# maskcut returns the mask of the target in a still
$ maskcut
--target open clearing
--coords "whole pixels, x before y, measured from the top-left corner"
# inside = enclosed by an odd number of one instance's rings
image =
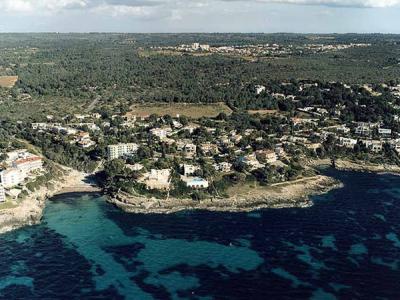
[[[86,110],[86,109],[90,103],[90,99],[80,98],[71,98],[60,96],[50,96],[46,95],[46,96],[32,98],[21,103],[21,101],[9,101],[4,105],[0,105],[0,119],[10,119],[15,121],[20,120],[38,119],[39,120],[43,118],[43,116],[50,115],[61,117],[68,115],[81,113]]]
[[[279,111],[277,110],[265,110],[259,109],[261,110],[248,110],[248,113],[251,114],[269,115],[274,115],[279,114]]]
[[[231,114],[232,110],[227,106],[223,103],[206,104],[180,103],[151,103],[153,104],[135,105],[131,107],[131,111],[126,115],[131,116],[135,115],[139,117],[146,117],[152,114],[155,114],[160,116],[167,115],[174,117],[177,115],[183,115],[188,117],[197,119],[203,117],[216,117],[219,113],[223,112],[227,114]]]
[[[11,88],[15,85],[18,80],[18,76],[0,76],[0,87],[7,88]]]

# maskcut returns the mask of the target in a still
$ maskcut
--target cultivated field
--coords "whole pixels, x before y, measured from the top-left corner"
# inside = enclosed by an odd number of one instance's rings
[[[18,80],[18,76],[0,76],[0,87],[7,88],[11,88],[15,85]]]
[[[151,104],[135,105],[131,107],[132,111],[128,113],[128,117],[129,116],[135,115],[139,117],[145,117],[154,114],[161,116],[165,115],[169,115],[173,117],[177,115],[185,116],[197,119],[203,117],[216,117],[219,113],[223,112],[227,114],[231,114],[232,110],[227,106],[223,103],[208,104],[176,103],[171,104],[157,103],[153,103]]]

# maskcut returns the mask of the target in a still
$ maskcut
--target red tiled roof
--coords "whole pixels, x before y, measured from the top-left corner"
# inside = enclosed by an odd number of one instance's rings
[[[24,159],[20,159],[15,161],[15,164],[19,165],[22,164],[42,160],[42,158],[37,156],[32,156],[34,157],[29,157]]]

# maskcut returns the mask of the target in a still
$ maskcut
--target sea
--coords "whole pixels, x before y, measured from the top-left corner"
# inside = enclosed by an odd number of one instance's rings
[[[312,198],[314,204],[311,208],[268,209],[246,213],[226,213],[202,211],[188,211],[167,215],[127,214],[107,203],[100,194],[67,194],[49,199],[41,224],[0,235],[0,299],[247,299],[400,299],[400,176],[338,171],[329,169],[323,171],[345,183],[343,188]]]

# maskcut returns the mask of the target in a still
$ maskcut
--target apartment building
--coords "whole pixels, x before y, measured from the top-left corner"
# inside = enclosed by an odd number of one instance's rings
[[[4,202],[6,201],[5,190],[2,184],[0,184],[0,203]]]
[[[0,179],[1,183],[4,188],[10,188],[15,186],[23,182],[25,178],[25,173],[20,171],[20,170],[13,168],[9,168],[11,169],[4,170],[0,172]]]
[[[17,169],[26,174],[31,172],[35,170],[42,169],[43,165],[43,161],[41,157],[37,156],[31,156],[24,158],[15,160],[12,164],[12,167]]]
[[[136,153],[139,147],[137,144],[133,143],[128,143],[124,144],[108,145],[107,150],[108,157],[110,160],[119,158],[124,156],[124,155]]]

